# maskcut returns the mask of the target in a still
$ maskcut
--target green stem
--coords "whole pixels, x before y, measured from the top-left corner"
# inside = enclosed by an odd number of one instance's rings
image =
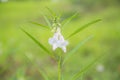
[[[58,80],[62,80],[62,72],[61,74],[62,68],[61,64],[62,60],[62,56],[60,56],[58,63]]]

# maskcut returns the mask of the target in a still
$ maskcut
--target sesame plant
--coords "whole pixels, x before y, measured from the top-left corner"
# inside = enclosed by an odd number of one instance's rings
[[[47,40],[46,40],[51,47],[51,50],[48,49],[48,48],[35,38],[23,28],[20,29],[27,35],[42,49],[52,58],[57,62],[58,70],[58,75],[55,76],[58,76],[58,80],[64,80],[63,76],[62,75],[62,69],[64,65],[71,56],[76,53],[76,51],[80,49],[80,47],[92,38],[94,36],[90,36],[84,40],[79,42],[73,49],[69,51],[67,48],[67,46],[68,46],[73,42],[69,42],[69,39],[80,32],[93,24],[97,23],[98,22],[102,20],[100,19],[98,19],[90,22],[78,28],[66,37],[65,38],[63,34],[62,33],[62,29],[64,29],[63,27],[68,23],[79,14],[77,13],[73,14],[73,15],[66,19],[62,21],[60,20],[61,18],[60,16],[55,13],[55,12],[48,8],[47,8],[51,15],[52,19],[52,21],[49,20],[51,19],[47,19],[49,18],[45,16],[47,15],[43,15],[45,19],[45,20],[48,24],[47,26],[39,23],[33,22],[31,22],[31,23],[39,26],[43,28],[45,28],[51,31],[52,34],[53,32],[53,36],[51,37]],[[73,80],[78,80],[84,72],[86,72],[93,64],[99,60],[101,56],[98,57],[89,64],[86,66],[84,66],[84,68],[76,73],[72,76],[70,76],[70,79]],[[45,80],[51,80],[39,67],[38,69],[40,73],[44,79]],[[27,59],[31,62],[36,66],[38,66],[26,55],[25,55]],[[54,50],[55,52],[58,47],[60,51],[59,51],[56,53],[54,53]],[[66,54],[66,56],[63,55]]]

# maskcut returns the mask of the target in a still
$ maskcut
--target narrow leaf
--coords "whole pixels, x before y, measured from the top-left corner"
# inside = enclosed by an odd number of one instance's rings
[[[89,37],[82,41],[83,42],[80,41],[76,47],[71,50],[71,51],[66,54],[68,54],[65,58],[63,62],[63,64],[74,54],[75,54],[76,51],[80,49],[79,48],[92,38],[93,38],[93,36],[89,36]]]
[[[71,16],[63,21],[62,24],[62,26],[65,26],[67,24],[74,18],[79,14],[77,12]]]
[[[55,12],[54,14],[54,11],[51,9],[47,7],[45,8],[50,12],[53,17],[57,16]]]
[[[51,24],[49,20],[46,16],[46,15],[43,14],[43,16],[45,20],[49,27],[51,27]]]
[[[81,75],[85,72],[92,66],[102,58],[105,54],[103,54],[99,56],[95,59],[89,64],[77,73],[70,79],[72,80],[76,80],[81,76],[83,76]]]
[[[51,27],[47,26],[46,26],[42,24],[35,22],[30,21],[30,23],[34,24],[38,26],[41,26],[42,28],[49,29]]]
[[[58,17],[59,21],[62,16],[63,14],[63,12],[60,11]]]
[[[75,31],[67,37],[67,39],[75,35],[86,28],[93,24],[94,24],[98,22],[102,20],[100,19],[96,19],[98,20],[95,20],[84,25]]]
[[[28,54],[24,54],[24,55],[29,61],[31,63],[37,68],[39,73],[41,74],[44,79],[45,80],[50,80],[47,75],[42,71],[44,70],[41,70],[35,62],[28,56],[26,55]]]
[[[50,55],[51,55],[51,52],[44,46],[37,40],[31,35],[22,28],[21,29],[22,31],[32,39],[35,43],[39,45],[39,47],[43,49],[44,51]]]

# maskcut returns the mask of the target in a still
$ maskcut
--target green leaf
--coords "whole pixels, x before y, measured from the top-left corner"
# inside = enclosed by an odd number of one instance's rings
[[[62,27],[69,23],[70,21],[78,15],[77,11],[76,13],[71,16],[63,21],[62,23]]]
[[[92,38],[93,38],[93,36],[89,36],[89,37],[82,41],[83,42],[80,41],[76,47],[71,50],[71,51],[66,54],[68,54],[65,58],[63,62],[63,64],[74,54],[75,54],[76,51],[80,49],[79,48]]]
[[[44,79],[45,80],[50,80],[48,76],[44,73],[42,69],[40,69],[38,65],[26,54],[23,55],[29,60],[30,64],[31,63],[37,68],[39,73],[40,73],[40,76],[41,74]]]
[[[22,31],[32,39],[35,43],[39,45],[39,47],[43,49],[44,51],[50,55],[52,55],[50,51],[37,40],[31,35],[22,28],[21,29]]]
[[[81,75],[85,72],[97,62],[106,54],[103,54],[99,56],[95,59],[89,64],[77,73],[70,79],[72,80],[76,80],[81,76],[83,76]]]
[[[62,17],[63,13],[64,12],[59,11],[58,18],[59,21],[61,17]]]
[[[98,22],[102,20],[100,19],[96,19],[98,20],[95,20],[84,25],[75,31],[67,37],[67,39],[75,35],[86,28],[93,24],[94,24]]]
[[[55,12],[54,14],[54,11],[51,9],[47,7],[45,8],[50,12],[53,17],[56,17],[57,16]]]
[[[46,15],[43,14],[43,16],[46,22],[51,29],[51,24],[49,20],[46,16]]]
[[[30,21],[30,23],[34,24],[38,26],[42,26],[41,27],[46,29],[50,29],[50,27],[48,26],[46,26],[42,24],[35,22]]]

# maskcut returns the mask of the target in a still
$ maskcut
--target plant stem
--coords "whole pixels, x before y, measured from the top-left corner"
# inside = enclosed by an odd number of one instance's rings
[[[62,68],[61,64],[62,60],[62,56],[60,56],[58,63],[58,80],[62,80],[62,72],[61,74]]]

